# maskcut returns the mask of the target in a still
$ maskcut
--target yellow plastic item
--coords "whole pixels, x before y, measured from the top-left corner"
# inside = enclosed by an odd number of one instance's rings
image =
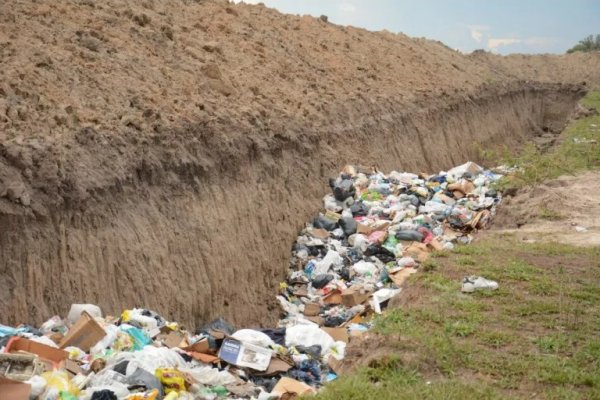
[[[54,371],[50,372],[46,372],[41,375],[47,382],[47,388],[53,388],[58,390],[59,392],[62,391],[66,392],[75,396],[79,395],[80,391],[71,381],[67,372],[65,371]]]
[[[170,392],[168,395],[163,398],[163,400],[176,400],[179,396],[177,392]]]
[[[155,375],[161,382],[165,390],[165,394],[169,394],[173,392],[177,393],[186,390],[185,383],[185,378],[183,373],[176,369],[172,368],[159,368],[155,370]]]
[[[158,389],[153,389],[153,390],[147,393],[137,394],[133,394],[126,397],[126,400],[156,400],[159,393]]]
[[[166,327],[170,329],[171,330],[175,331],[178,330],[178,323],[174,322],[172,322],[167,324],[166,323]]]
[[[131,310],[124,310],[121,315],[121,320],[122,322],[126,322],[130,321],[131,317]]]

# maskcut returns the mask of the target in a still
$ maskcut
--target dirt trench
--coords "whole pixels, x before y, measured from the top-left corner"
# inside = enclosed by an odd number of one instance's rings
[[[78,181],[54,194],[44,183],[25,187],[35,195],[26,207],[17,190],[16,201],[0,200],[0,212],[0,322],[10,324],[27,323],[38,324],[54,314],[65,315],[72,302],[97,303],[108,315],[135,306],[148,307],[171,319],[192,327],[219,315],[245,326],[273,324],[279,315],[273,297],[287,270],[290,247],[299,229],[320,207],[321,197],[327,192],[326,180],[347,162],[378,166],[382,170],[436,171],[470,160],[478,160],[479,149],[504,145],[517,148],[533,135],[549,130],[559,133],[584,90],[576,85],[518,83],[486,88],[477,96],[434,102],[431,108],[405,108],[389,103],[350,103],[336,110],[338,121],[306,133],[301,123],[284,119],[282,128],[295,132],[295,136],[275,135],[268,141],[257,141],[250,136],[235,143],[223,142],[197,132],[207,127],[191,124],[172,134],[178,141],[154,143],[150,141],[122,147],[109,146],[92,131],[82,131],[69,146],[61,168],[74,172],[84,171],[102,185],[80,191]],[[3,179],[19,183],[18,161],[24,155],[2,146]],[[61,158],[60,149],[50,146],[35,153],[38,165]],[[129,151],[130,166],[119,165],[119,154]],[[112,168],[122,174],[118,180],[106,172]],[[53,201],[60,194],[62,201]]]

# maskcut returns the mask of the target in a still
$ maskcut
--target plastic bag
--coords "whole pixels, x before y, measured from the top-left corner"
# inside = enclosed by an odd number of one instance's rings
[[[126,397],[125,400],[156,400],[158,397],[159,392],[155,389],[151,391],[146,393],[142,393],[132,394]]]
[[[46,388],[47,384],[46,380],[41,376],[36,375],[24,382],[31,386],[31,396],[32,398],[36,398],[42,394]]]
[[[235,383],[236,379],[233,375],[226,371],[221,371],[217,368],[213,368],[209,366],[199,366],[192,368],[180,368],[180,371],[187,375],[191,376],[195,381],[201,384],[209,386],[226,385]]]
[[[152,343],[151,339],[146,335],[144,331],[138,328],[131,326],[121,325],[121,330],[125,332],[132,338],[133,343],[132,350],[140,350],[146,346]]]
[[[363,261],[359,261],[359,262],[355,264],[351,267],[357,274],[362,275],[369,275],[374,276],[377,272],[378,270],[375,264],[370,262]]]
[[[84,311],[88,313],[92,318],[102,318],[102,313],[100,307],[96,305],[92,304],[72,304],[69,312],[67,318],[70,323],[73,324],[79,319],[81,315]]]
[[[357,224],[353,217],[343,217],[339,220],[339,224],[344,233],[345,236],[349,236],[355,233],[356,233],[357,228]]]
[[[314,267],[313,275],[321,275],[326,274],[333,265],[343,265],[343,260],[337,251],[333,250],[329,250],[324,258],[316,264],[315,269]]]
[[[172,392],[178,392],[186,390],[185,383],[185,378],[184,374],[180,371],[176,369],[172,368],[158,368],[155,373],[155,376],[159,379],[162,384],[167,395]]]
[[[233,334],[231,336],[235,339],[242,342],[251,344],[266,348],[268,348],[275,344],[268,335],[258,331],[250,329],[242,329],[237,331]]]
[[[315,345],[321,346],[321,353],[322,355],[326,354],[335,343],[331,336],[321,329],[316,325],[295,325],[297,326],[287,327],[285,342],[287,347],[296,346],[302,346],[309,347]]]
[[[119,328],[116,326],[111,324],[104,327],[106,334],[103,338],[90,349],[90,354],[94,355],[96,354],[103,353],[105,349],[113,345],[116,340],[119,333]]]
[[[57,390],[59,392],[66,392],[76,396],[79,395],[79,390],[71,381],[67,372],[65,371],[54,371],[50,372],[45,372],[40,376],[46,381],[47,385],[47,391],[53,389]]]

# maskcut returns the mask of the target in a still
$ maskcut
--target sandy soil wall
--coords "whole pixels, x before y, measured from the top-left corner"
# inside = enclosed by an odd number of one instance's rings
[[[252,138],[234,143],[182,139],[170,145],[149,142],[136,145],[129,157],[132,173],[103,187],[77,194],[76,187],[62,193],[63,204],[35,200],[26,208],[22,198],[2,203],[0,246],[0,321],[11,324],[25,321],[37,324],[54,313],[64,315],[72,302],[98,303],[106,313],[116,313],[125,307],[149,306],[167,317],[193,326],[219,315],[247,325],[272,323],[277,316],[273,296],[286,271],[290,247],[298,230],[319,208],[321,197],[327,192],[326,179],[347,163],[374,164],[384,170],[436,171],[478,157],[478,148],[498,145],[519,146],[532,134],[546,127],[559,130],[583,92],[579,86],[542,84],[518,84],[485,89],[478,97],[440,102],[431,107],[406,108],[399,105],[349,101],[336,109],[337,123],[307,131],[295,120],[281,120],[281,135],[264,142]],[[107,145],[90,133],[69,145],[71,168],[80,168],[94,175],[94,154],[102,153],[104,159],[118,158],[119,149]],[[27,159],[27,153],[4,145],[1,160],[5,177],[18,181],[22,175],[15,166]],[[207,127],[190,124],[173,135],[179,138],[198,138]],[[50,147],[44,153],[38,150],[33,157],[38,165],[55,159],[62,148]]]

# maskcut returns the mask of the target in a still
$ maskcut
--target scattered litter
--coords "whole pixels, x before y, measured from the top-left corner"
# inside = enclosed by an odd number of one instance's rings
[[[572,139],[575,144],[596,144],[597,142],[597,140],[591,139],[584,139],[576,137]]]
[[[325,383],[339,377],[347,344],[362,337],[371,329],[373,316],[382,312],[433,251],[442,251],[473,241],[473,232],[489,225],[501,198],[491,185],[503,176],[469,162],[445,172],[429,175],[393,171],[386,175],[374,168],[346,166],[337,178],[330,180],[331,193],[323,198],[324,208],[299,234],[293,246],[288,277],[281,285],[277,298],[284,316],[274,329],[238,329],[221,318],[191,332],[148,309],[138,308],[123,311],[119,317],[107,316],[94,304],[73,304],[66,319],[54,315],[38,329],[29,326],[11,327],[0,325],[0,399],[74,399],[179,400],[237,398],[267,399],[288,398],[314,392]],[[470,277],[463,282],[463,291],[498,288],[497,283],[480,277]]]
[[[469,293],[474,292],[478,290],[494,290],[498,289],[498,282],[481,277],[472,276],[470,277],[464,277],[462,284],[462,292]]]
[[[586,227],[577,225],[576,227],[575,225],[575,228],[576,232],[581,233],[588,232],[588,228]]]

